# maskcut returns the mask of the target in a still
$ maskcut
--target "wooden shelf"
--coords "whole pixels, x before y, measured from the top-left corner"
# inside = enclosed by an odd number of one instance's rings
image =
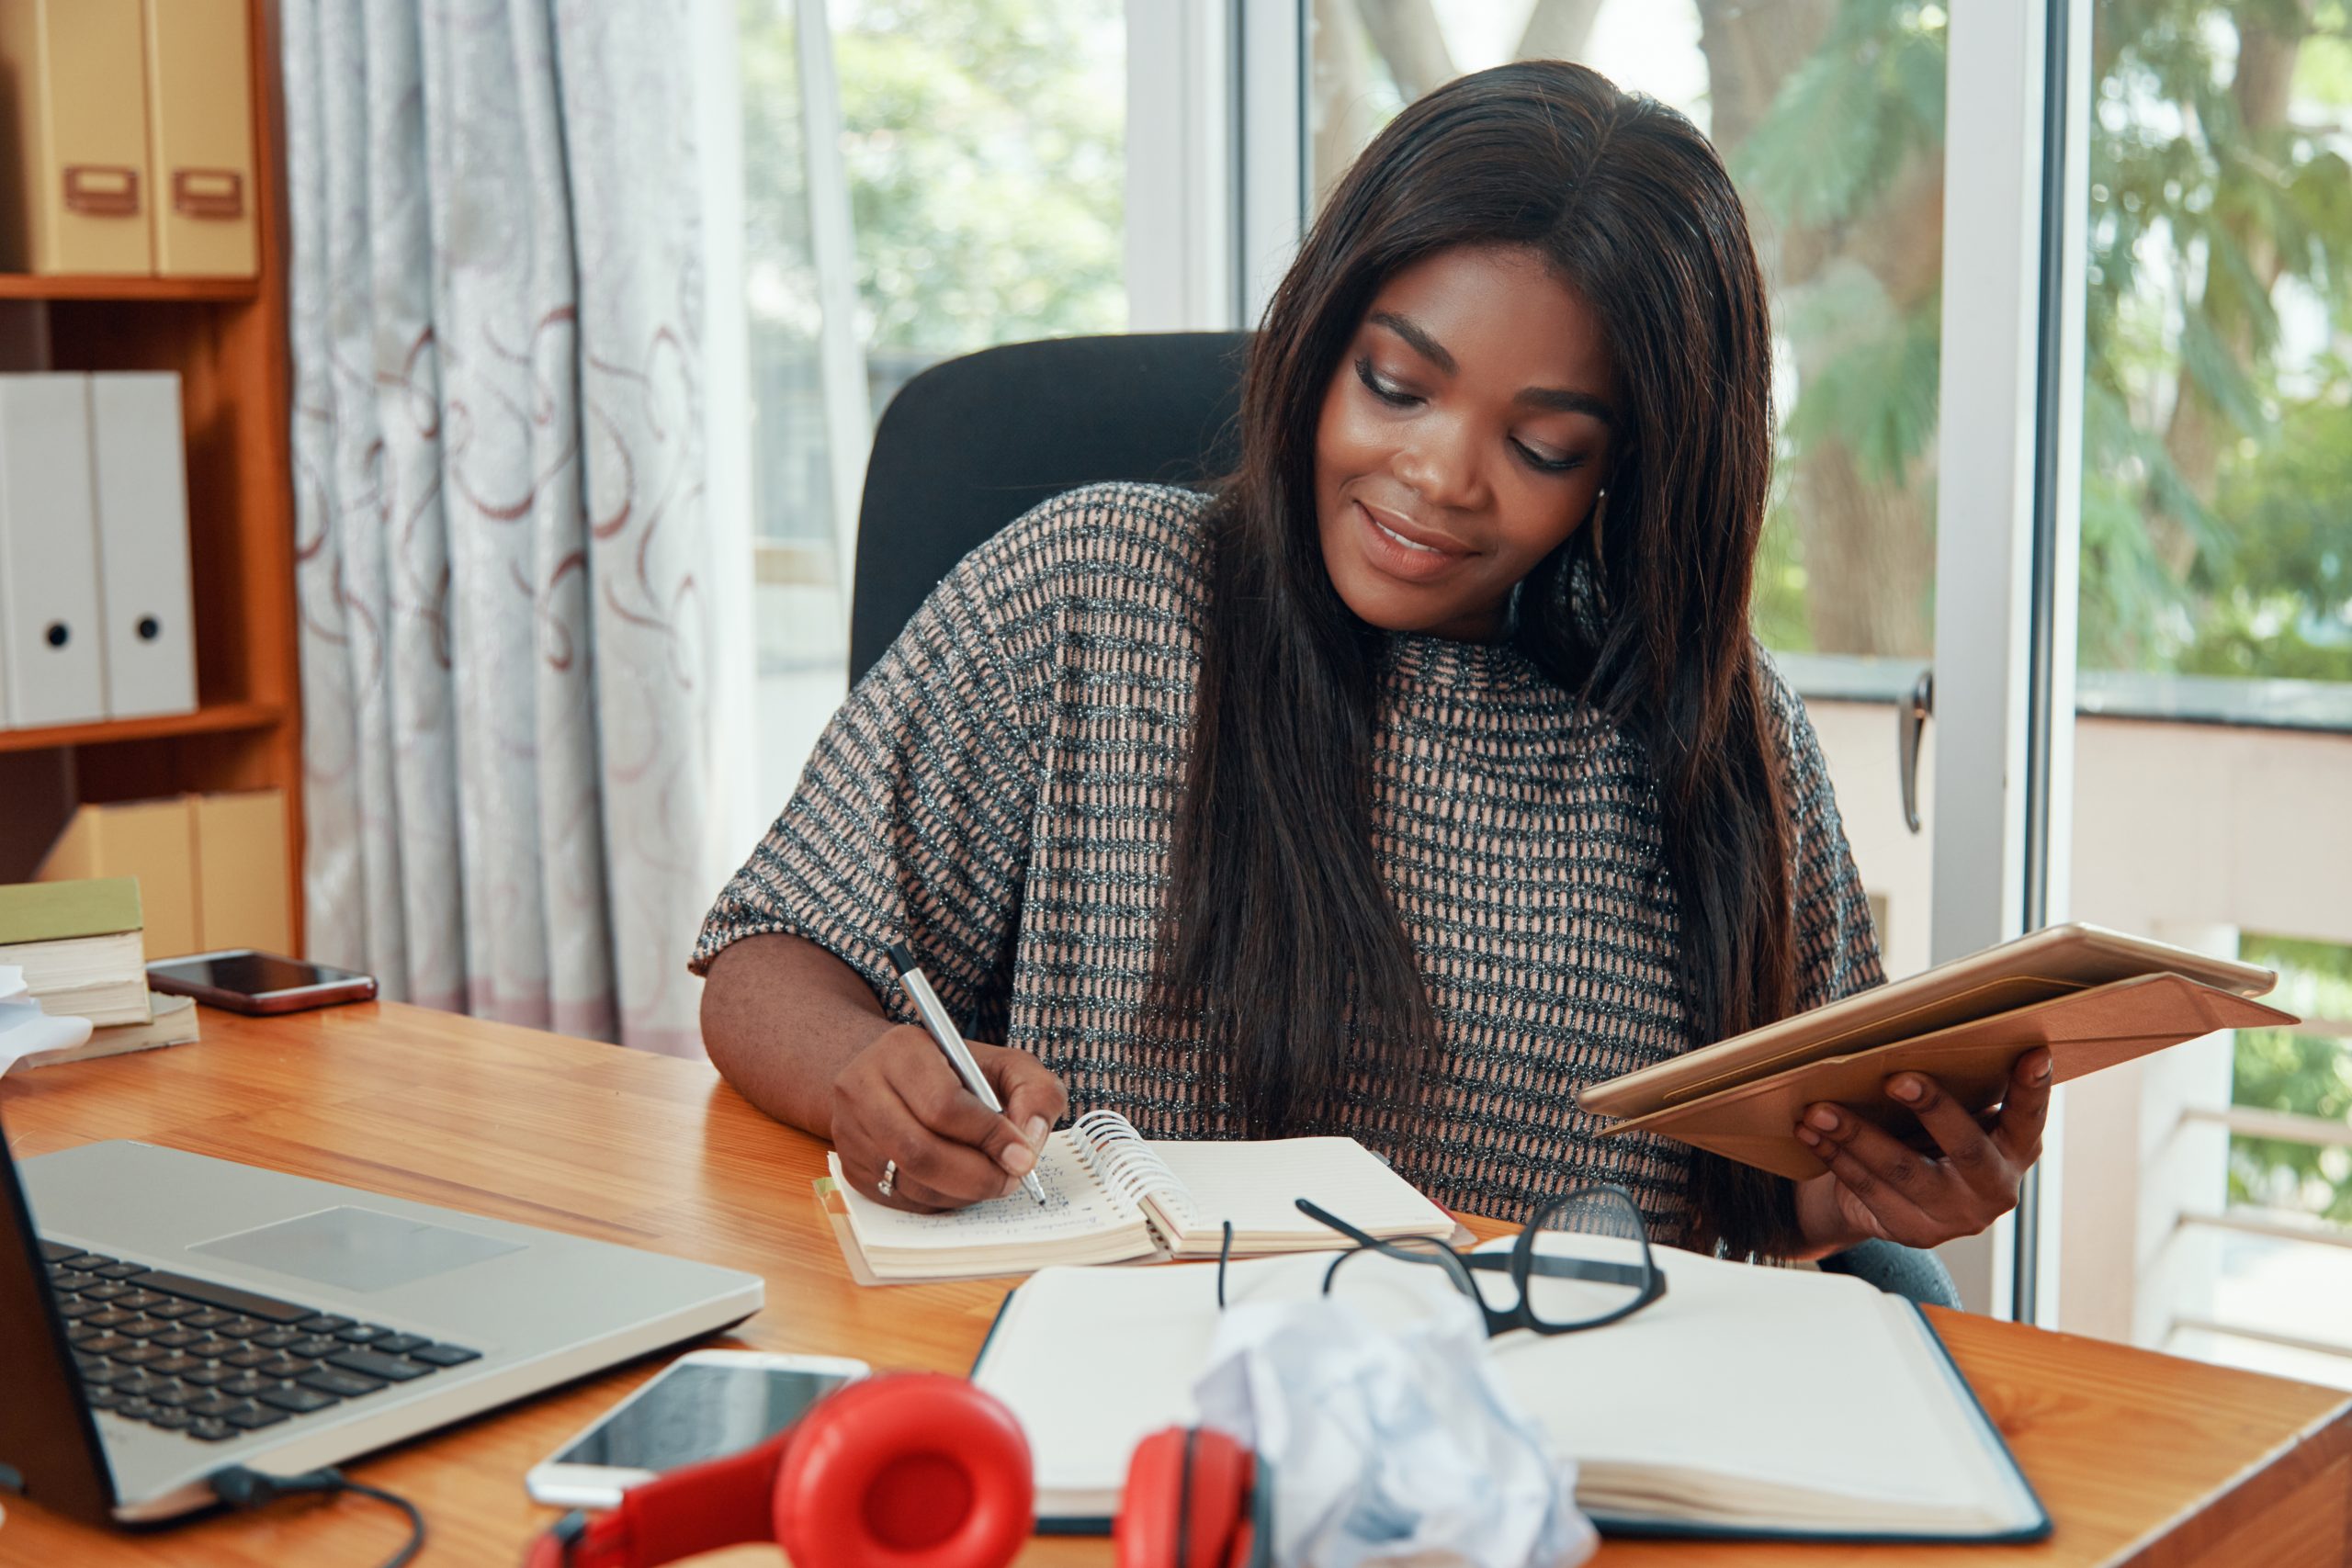
[[[211,705],[190,713],[31,728],[0,729],[0,752],[23,751],[102,744],[190,735],[263,729],[276,726],[285,716],[281,704],[244,702]]]
[[[185,446],[193,654],[206,706],[172,716],[0,730],[0,864],[22,875],[37,865],[77,806],[272,789],[284,795],[293,952],[302,952],[303,773],[285,236],[275,17],[285,0],[222,0],[221,11],[243,10],[254,164],[250,184],[258,274],[255,277],[0,274],[0,335],[31,365],[62,372],[169,372],[177,375]]]
[[[0,273],[0,300],[199,301],[232,301],[257,299],[261,287],[258,278],[162,277],[123,275],[33,275]]]

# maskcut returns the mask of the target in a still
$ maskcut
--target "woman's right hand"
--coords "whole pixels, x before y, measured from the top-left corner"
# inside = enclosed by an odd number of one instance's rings
[[[967,1045],[1005,1110],[992,1113],[966,1088],[926,1029],[904,1024],[887,1031],[842,1067],[832,1086],[831,1131],[843,1171],[856,1190],[891,1208],[931,1213],[1006,1196],[1034,1167],[1046,1135],[1068,1109],[1067,1091],[1054,1075],[1024,1051],[977,1043]],[[896,1162],[889,1192],[879,1190],[888,1163]]]

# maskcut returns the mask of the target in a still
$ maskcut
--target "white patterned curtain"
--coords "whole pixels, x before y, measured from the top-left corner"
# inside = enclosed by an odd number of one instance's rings
[[[281,11],[291,215],[294,425],[306,765],[308,951],[317,958],[369,969],[389,997],[682,1054],[699,1052],[695,987],[682,967],[707,892],[701,862],[711,726],[706,645],[699,221],[686,0],[282,0]]]

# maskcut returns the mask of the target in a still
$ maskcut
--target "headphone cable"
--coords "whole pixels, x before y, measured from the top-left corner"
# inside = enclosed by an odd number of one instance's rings
[[[382,1568],[403,1568],[417,1556],[425,1540],[426,1529],[422,1514],[412,1502],[387,1490],[349,1479],[333,1466],[290,1476],[274,1476],[243,1466],[231,1466],[208,1478],[214,1494],[230,1506],[242,1510],[260,1507],[280,1497],[294,1495],[350,1493],[387,1503],[406,1516],[411,1532],[405,1543],[382,1564]]]

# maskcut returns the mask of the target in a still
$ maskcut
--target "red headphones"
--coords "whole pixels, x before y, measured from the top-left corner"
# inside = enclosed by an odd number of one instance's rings
[[[965,1380],[936,1373],[893,1373],[855,1382],[824,1397],[795,1425],[752,1450],[672,1472],[626,1491],[617,1508],[597,1517],[571,1512],[532,1545],[526,1568],[644,1568],[745,1542],[775,1541],[797,1568],[1005,1568],[1032,1534],[1035,1494],[1030,1450],[1016,1419],[1001,1402]],[[1204,1428],[1169,1427],[1143,1440],[1132,1457],[1114,1534],[1118,1568],[1272,1568],[1272,1498],[1264,1464],[1233,1438]]]
[[[532,1546],[526,1568],[644,1568],[742,1542],[775,1540],[797,1568],[1004,1568],[1032,1533],[1035,1498],[1030,1450],[1016,1419],[1001,1402],[965,1380],[934,1373],[894,1373],[853,1382],[820,1400],[793,1427],[752,1450],[667,1474],[626,1491],[618,1507],[598,1518],[570,1513]]]
[[[1114,1533],[1117,1568],[1272,1568],[1272,1481],[1265,1464],[1230,1436],[1205,1428],[1170,1427],[1144,1438],[1132,1455]]]

